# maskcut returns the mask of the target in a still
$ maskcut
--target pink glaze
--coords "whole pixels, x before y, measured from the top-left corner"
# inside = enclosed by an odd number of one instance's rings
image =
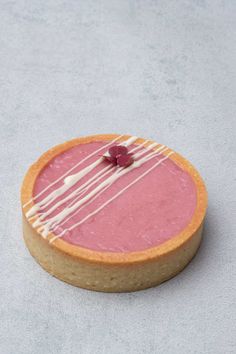
[[[72,244],[99,251],[122,252],[139,251],[159,245],[173,237],[186,227],[193,215],[196,205],[196,187],[190,175],[181,169],[171,160],[167,159],[99,212],[77,227],[63,236],[63,240]],[[94,142],[87,144],[79,145],[70,149],[54,158],[41,172],[36,181],[34,189],[35,196],[48,185],[62,175],[79,161],[106,143]],[[123,176],[112,185],[93,202],[84,208],[64,224],[60,226],[54,231],[56,235],[67,229],[93,211],[105,202],[162,158],[162,156],[153,159]],[[70,192],[75,189],[109,163],[108,161],[104,161],[74,186],[70,190]],[[93,156],[77,168],[73,173],[78,172],[101,156]],[[62,180],[41,196],[35,201],[39,201],[64,182]],[[58,208],[56,212],[61,211],[70,202],[66,203]],[[55,201],[57,202],[62,198],[60,197]],[[56,215],[54,211],[50,216]],[[70,193],[66,192],[63,197]],[[127,148],[131,150],[134,146]]]

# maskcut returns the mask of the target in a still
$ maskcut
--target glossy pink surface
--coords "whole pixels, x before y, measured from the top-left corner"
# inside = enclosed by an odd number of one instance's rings
[[[196,205],[196,188],[190,176],[168,158],[156,168],[95,215],[73,230],[66,233],[62,238],[67,242],[87,248],[99,251],[122,252],[129,252],[143,250],[158,245],[175,236],[191,221]],[[106,143],[100,142],[88,143],[90,144],[79,145],[54,158],[41,172],[36,181],[34,191],[34,195],[38,194],[44,188],[89,154]],[[160,156],[131,171],[122,177],[90,204],[77,213],[67,222],[56,229],[53,233],[58,234],[80,220],[93,211],[144,172],[164,156]],[[109,163],[104,161],[74,186],[70,191],[75,189]],[[101,156],[94,156],[79,166],[73,173],[77,172]],[[52,191],[63,183],[63,179],[49,190]],[[68,202],[58,208],[57,211],[61,210],[70,203]],[[48,189],[37,201],[49,194]],[[66,192],[63,197],[70,193]],[[60,196],[56,201],[61,200]]]

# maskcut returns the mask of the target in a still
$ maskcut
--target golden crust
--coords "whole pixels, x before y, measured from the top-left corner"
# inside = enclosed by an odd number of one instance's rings
[[[203,180],[197,171],[190,163],[177,153],[169,157],[179,166],[190,174],[196,186],[197,192],[197,202],[196,209],[191,221],[183,231],[176,236],[169,240],[159,246],[142,251],[125,253],[99,252],[70,244],[60,239],[55,240],[51,245],[48,241],[54,236],[51,232],[47,239],[43,239],[32,226],[33,221],[26,220],[25,214],[33,204],[33,202],[23,209],[23,215],[24,235],[27,246],[33,255],[45,269],[59,278],[68,282],[74,285],[96,290],[105,291],[129,291],[136,290],[155,285],[173,276],[181,270],[191,259],[194,255],[200,242],[202,226],[206,211],[207,203],[207,193]],[[32,197],[34,184],[38,175],[51,159],[66,150],[76,145],[86,143],[93,141],[107,141],[115,139],[119,135],[113,134],[111,135],[95,135],[74,139],[54,147],[42,155],[35,164],[30,167],[24,179],[21,192],[21,199],[22,205],[26,204]],[[115,272],[131,267],[135,274],[140,272],[147,277],[146,272],[142,273],[142,269],[150,268],[147,274],[153,267],[157,270],[151,272],[149,276],[150,280],[147,284],[141,280],[130,286],[126,285],[123,280],[119,283],[119,277],[115,276],[118,282],[116,286],[112,285],[112,281],[108,279],[113,278]],[[98,269],[106,270],[105,274],[109,274],[108,278],[103,280],[104,284],[102,284],[101,278],[87,281],[90,285],[86,285],[81,279],[81,264],[87,266],[86,277],[89,278],[89,268],[92,274],[94,271],[97,277],[100,273]],[[43,261],[43,254],[39,255],[42,249],[46,249],[54,258],[63,260],[61,265],[55,266],[55,259],[53,271],[51,268],[52,258],[46,257],[48,264]],[[59,268],[63,266],[64,260],[69,261],[71,269],[77,276],[62,275]],[[157,273],[160,266],[165,260],[169,260],[166,265],[165,279]],[[140,138],[134,144],[141,144],[145,140]],[[123,136],[120,141],[126,140],[129,136]],[[178,267],[172,267],[176,262],[178,258]],[[179,257],[182,253],[185,249],[184,257]],[[136,283],[143,284],[138,286]],[[77,270],[75,272],[74,265]]]

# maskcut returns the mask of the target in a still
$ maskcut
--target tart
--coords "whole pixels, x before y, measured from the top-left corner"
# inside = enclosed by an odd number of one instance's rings
[[[113,135],[95,135],[74,139],[52,148],[40,157],[29,169],[23,181],[21,194],[24,240],[31,254],[46,271],[58,278],[75,286],[98,291],[113,292],[135,291],[157,285],[179,273],[195,255],[200,243],[207,202],[207,195],[204,183],[196,169],[184,158],[167,147],[156,142],[132,136],[111,134]]]

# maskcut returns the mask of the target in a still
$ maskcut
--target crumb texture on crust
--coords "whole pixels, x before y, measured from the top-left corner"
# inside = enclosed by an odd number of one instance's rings
[[[83,260],[79,260],[64,253],[56,249],[49,244],[34,231],[25,219],[23,219],[23,229],[25,242],[31,254],[36,260],[47,272],[61,280],[75,286],[87,289],[105,292],[127,292],[140,290],[152,287],[161,283],[171,278],[177,274],[188,264],[195,254],[199,246],[201,239],[202,225],[184,245],[175,251],[150,261],[131,264],[117,265],[103,264],[87,262]]]

